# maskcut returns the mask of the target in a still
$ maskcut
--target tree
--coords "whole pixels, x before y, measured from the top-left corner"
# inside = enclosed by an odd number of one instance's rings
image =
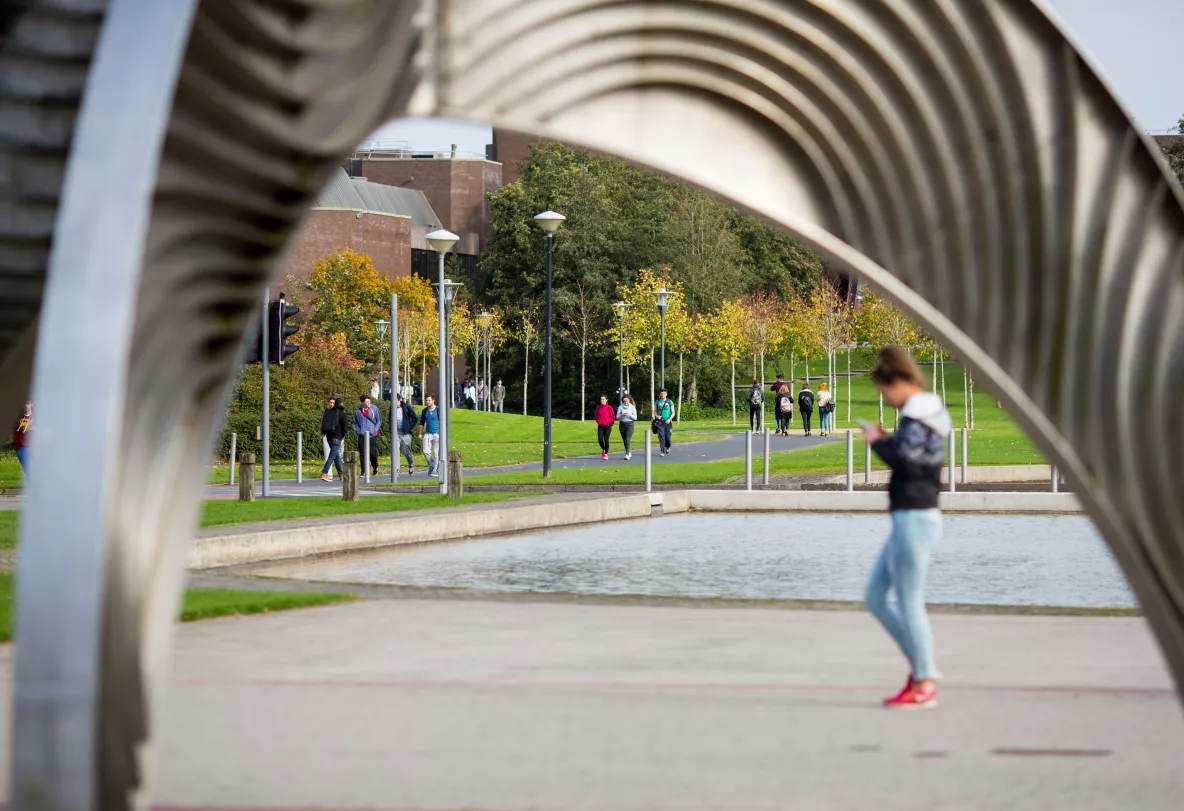
[[[747,259],[737,235],[731,227],[734,210],[726,204],[691,187],[679,185],[674,194],[674,204],[670,226],[672,238],[671,273],[684,287],[687,297],[687,306],[696,312],[716,307],[723,300],[743,293],[744,269]]]
[[[745,302],[745,311],[744,332],[746,344],[753,355],[753,376],[758,378],[763,383],[765,379],[765,357],[780,340],[786,328],[786,307],[775,297],[766,293],[757,293],[749,296]]]
[[[522,345],[524,349],[523,404],[523,415],[527,415],[529,367],[529,353],[532,346],[538,346],[542,329],[542,317],[538,303],[530,298],[514,312],[514,320],[512,330],[512,334]]]
[[[731,374],[731,405],[733,426],[736,422],[736,396],[735,363],[750,351],[745,338],[746,307],[740,299],[723,302],[718,310],[707,319],[705,333],[706,341],[713,351],[730,364]]]
[[[1184,183],[1184,116],[1180,117],[1176,129],[1177,137],[1173,139],[1165,139],[1162,150],[1170,168],[1183,185]]]
[[[684,358],[686,353],[696,351],[705,345],[703,320],[701,316],[689,314],[685,308],[680,307],[669,310],[667,318],[667,347],[679,355],[676,415],[676,422],[681,423],[681,409],[683,397],[684,367]]]
[[[827,282],[824,282],[810,292],[808,308],[810,315],[808,320],[817,333],[818,343],[827,356],[828,368],[828,379],[832,399],[837,399],[837,371],[836,354],[839,347],[850,343],[852,330],[852,315],[850,307],[834,286]]]
[[[411,381],[412,369],[421,363],[427,367],[429,347],[434,347],[438,322],[438,313],[432,288],[426,280],[418,276],[410,275],[393,281],[391,291],[398,296],[396,319],[398,328],[397,347],[399,354],[398,361],[404,381]]]
[[[584,421],[587,410],[586,387],[586,359],[589,346],[594,342],[601,327],[600,323],[602,314],[590,297],[582,281],[576,281],[574,290],[562,290],[556,297],[556,303],[560,312],[561,332],[580,348],[580,422]]]
[[[620,299],[630,306],[625,315],[626,333],[626,345],[630,352],[630,357],[637,357],[644,351],[649,358],[650,404],[656,400],[654,358],[661,341],[661,319],[656,303],[656,291],[665,287],[669,292],[666,319],[668,327],[674,321],[682,317],[682,312],[685,308],[685,300],[681,286],[672,282],[669,277],[669,268],[664,267],[656,272],[647,268],[638,271],[633,283],[629,285],[619,285],[617,290]]]
[[[327,335],[341,333],[347,336],[353,356],[369,364],[376,364],[380,353],[380,339],[376,323],[389,315],[391,280],[374,269],[371,259],[366,255],[346,249],[320,259],[314,265],[308,281],[301,286],[312,295],[311,312],[306,324],[309,331]]]
[[[921,332],[902,310],[870,289],[866,289],[860,306],[854,319],[854,336],[859,343],[877,350],[889,345],[899,345],[907,349],[917,345]],[[879,409],[879,420],[883,423],[883,399],[881,395]]]

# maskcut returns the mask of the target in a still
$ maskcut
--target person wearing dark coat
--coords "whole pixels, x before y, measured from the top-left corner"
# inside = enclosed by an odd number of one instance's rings
[[[321,480],[330,481],[329,472],[331,467],[335,467],[339,478],[342,474],[342,444],[348,432],[348,424],[344,409],[340,398],[329,398],[329,407],[324,410],[322,415],[321,434],[328,442],[330,450],[321,473]]]
[[[807,382],[799,392],[798,397],[798,408],[801,415],[804,431],[805,436],[811,435],[811,419],[814,408],[815,398]]]

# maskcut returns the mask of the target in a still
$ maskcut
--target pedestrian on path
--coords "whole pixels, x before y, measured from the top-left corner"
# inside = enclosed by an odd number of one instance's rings
[[[476,390],[478,405],[478,409],[483,411],[488,410],[487,388],[483,380],[479,380],[476,386]]]
[[[331,397],[322,415],[321,432],[323,439],[327,440],[330,449],[320,476],[323,481],[331,482],[330,469],[335,466],[338,477],[342,476],[342,444],[348,431],[347,420],[341,398]]]
[[[428,468],[428,476],[439,476],[438,468],[440,449],[440,424],[439,415],[433,395],[426,395],[425,400],[425,406],[419,417],[419,434],[421,439],[422,449]]]
[[[609,442],[611,435],[611,428],[616,418],[616,414],[613,408],[608,402],[608,395],[601,394],[598,405],[594,408],[594,419],[597,425],[598,440],[601,450],[601,459],[608,459]]]
[[[820,430],[821,436],[826,436],[831,429],[831,413],[834,407],[834,402],[829,391],[827,389],[827,385],[824,383],[819,385],[819,390],[817,399],[817,403],[820,420]]]
[[[811,419],[814,408],[815,400],[813,392],[811,390],[807,381],[803,386],[798,395],[798,406],[802,419],[805,436],[811,435]]]
[[[783,381],[776,391],[774,406],[776,413],[777,433],[787,437],[793,411],[793,398],[788,384]]]
[[[471,379],[466,379],[462,391],[463,402],[469,410],[476,410],[477,404],[477,394],[475,385]]]
[[[414,457],[412,449],[412,429],[416,426],[418,421],[412,406],[404,400],[399,394],[396,401],[394,435],[398,442],[398,449],[392,448],[392,454],[395,459],[400,451],[408,463],[408,475],[414,475]]]
[[[616,415],[619,426],[619,431],[625,451],[625,460],[631,460],[631,442],[635,427],[635,423],[638,417],[637,409],[630,395],[624,394],[620,405],[617,409]]]
[[[762,385],[758,380],[754,378],[751,387],[746,396],[749,408],[750,430],[755,431],[758,425],[763,427],[763,389]]]
[[[492,388],[492,410],[499,413],[504,413],[504,402],[506,391],[501,379],[498,379],[496,383]]]
[[[900,410],[900,422],[895,433],[890,435],[879,424],[864,428],[865,440],[892,470],[889,487],[891,531],[870,575],[865,600],[868,607],[894,639],[911,666],[907,685],[896,695],[883,701],[887,708],[935,708],[937,671],[934,661],[932,634],[925,606],[925,581],[931,550],[941,537],[941,516],[938,506],[944,440],[951,428],[951,419],[939,396],[928,392],[923,374],[905,349],[890,345],[881,350],[870,378],[889,405]],[[895,594],[895,605],[887,601],[890,591]]]
[[[31,401],[26,401],[23,410],[14,427],[13,434],[13,442],[21,469],[27,474],[28,470],[29,452],[33,422],[33,414]]]
[[[378,474],[378,441],[382,420],[380,409],[371,404],[371,397],[363,394],[360,407],[355,411],[353,419],[353,428],[358,437],[358,451],[365,453],[365,435],[370,434],[369,447],[369,459],[373,476]],[[364,471],[365,460],[363,460],[363,469]]]
[[[659,391],[659,399],[655,402],[653,412],[659,440],[660,455],[664,457],[670,453],[673,415],[673,403],[668,398],[668,390],[664,388]]]

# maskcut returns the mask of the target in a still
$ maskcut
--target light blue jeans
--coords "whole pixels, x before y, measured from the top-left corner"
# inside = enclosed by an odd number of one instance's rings
[[[820,429],[822,432],[826,432],[830,430],[831,416],[831,412],[827,410],[823,409],[820,415]]]
[[[919,680],[936,678],[937,671],[934,663],[932,633],[925,606],[925,581],[931,550],[941,535],[941,512],[937,509],[901,510],[891,512],[891,533],[873,568],[865,596],[866,605],[891,635],[912,666],[914,678]],[[896,601],[891,604],[888,599],[889,592],[894,592]]]

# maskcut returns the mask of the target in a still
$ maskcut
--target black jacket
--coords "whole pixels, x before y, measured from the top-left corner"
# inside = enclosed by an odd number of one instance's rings
[[[813,392],[809,389],[803,389],[799,392],[798,399],[798,407],[800,412],[805,413],[809,413],[813,412],[815,400]]]
[[[937,508],[940,489],[940,477],[944,459],[944,443],[951,427],[950,418],[939,397],[928,392],[910,397],[901,412],[901,421],[895,433],[873,444],[873,449],[892,470],[889,490],[890,510],[916,510]]]
[[[349,428],[344,408],[340,405],[330,409],[325,409],[322,415],[321,434],[329,439],[344,440],[348,432]]]
[[[412,429],[417,425],[418,421],[415,411],[405,400],[400,408],[403,415],[403,422],[400,427],[399,433],[404,435],[412,433]],[[394,421],[392,417],[392,430],[394,430]]]

